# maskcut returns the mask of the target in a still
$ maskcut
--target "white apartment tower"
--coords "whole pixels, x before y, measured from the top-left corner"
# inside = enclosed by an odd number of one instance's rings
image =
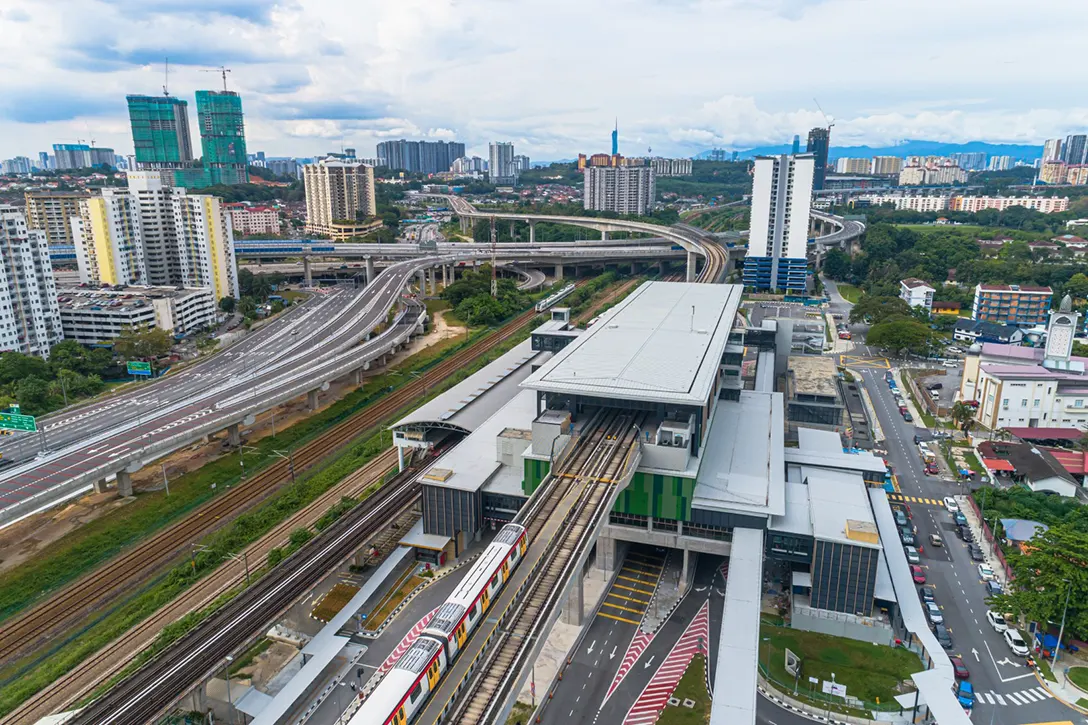
[[[79,200],[79,215],[71,220],[71,230],[81,282],[90,285],[147,285],[148,279],[141,228],[139,201],[126,190],[106,188],[99,195]]]
[[[14,351],[47,358],[51,347],[63,339],[58,301],[45,232],[38,230],[29,230],[23,212],[11,206],[0,205],[0,351]]]
[[[781,289],[795,293],[805,293],[807,283],[807,246],[810,210],[816,159],[811,154],[756,157],[754,165],[754,174],[749,242],[743,273],[744,285],[758,290],[769,289]]]
[[[356,161],[328,158],[303,166],[307,212],[307,230],[311,233],[328,235],[334,238],[345,238],[365,232],[356,221],[359,213],[371,217],[377,215],[373,167]]]
[[[1061,160],[1062,152],[1062,145],[1063,141],[1060,137],[1053,139],[1047,139],[1044,143],[1044,149],[1042,159],[1043,162]]]
[[[643,216],[652,211],[656,195],[656,176],[653,168],[648,166],[628,167],[601,167],[587,166],[584,171],[584,208],[588,210],[611,211],[621,214]]]
[[[514,145],[510,142],[492,142],[489,146],[489,155],[488,178],[490,183],[498,185],[513,185],[517,183],[518,172],[515,162]]]

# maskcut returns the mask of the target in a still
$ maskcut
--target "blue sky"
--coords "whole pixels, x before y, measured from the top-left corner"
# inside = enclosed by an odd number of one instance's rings
[[[1043,63],[1054,56],[1056,27],[1088,27],[1088,3],[1078,0],[596,0],[281,0],[6,0],[0,4],[0,31],[6,42],[0,62],[0,159],[86,138],[131,153],[124,94],[163,92],[163,58],[170,57],[169,91],[192,102],[195,89],[220,87],[221,79],[203,70],[226,64],[229,87],[242,93],[250,148],[274,155],[308,156],[345,145],[371,156],[375,143],[388,138],[457,138],[483,156],[488,140],[507,140],[536,160],[606,150],[614,117],[619,117],[621,152],[689,155],[714,146],[742,148],[785,141],[824,121],[814,97],[835,120],[833,144],[884,144],[907,138],[949,141],[1040,142],[1045,138],[1088,129],[1088,110],[1074,60]]]

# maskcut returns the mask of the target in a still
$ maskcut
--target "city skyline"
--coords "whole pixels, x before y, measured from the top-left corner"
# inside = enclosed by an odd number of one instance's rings
[[[164,81],[163,58],[170,57],[169,90],[183,99],[219,84],[207,68],[230,66],[229,88],[245,98],[248,146],[275,156],[313,156],[337,143],[368,150],[384,139],[464,140],[471,154],[484,156],[489,140],[507,139],[536,159],[564,158],[577,148],[607,150],[616,115],[625,119],[618,144],[631,155],[648,147],[665,156],[687,156],[715,146],[738,148],[782,141],[825,122],[812,97],[834,118],[837,144],[882,143],[905,138],[1037,143],[1088,128],[1088,108],[1077,107],[1063,76],[1037,76],[1028,64],[990,61],[992,48],[1005,44],[1039,48],[1053,30],[1047,19],[1059,13],[1071,26],[1088,19],[1088,7],[1048,0],[1027,8],[1009,7],[951,48],[927,28],[927,4],[951,25],[974,26],[980,7],[995,16],[993,7],[969,0],[950,8],[926,1],[908,15],[840,0],[784,0],[763,3],[693,2],[674,7],[655,2],[586,8],[566,5],[427,2],[363,3],[345,9],[322,0],[134,3],[129,0],[90,0],[43,5],[14,0],[0,15],[12,43],[0,84],[0,156],[30,155],[55,144],[90,137],[124,155],[132,150],[124,110],[125,94],[159,95]],[[618,75],[547,51],[552,39],[566,35],[572,22],[587,30],[602,58],[642,31],[658,37],[722,34],[729,44],[683,43],[675,53],[651,52],[630,60],[632,73]],[[498,35],[482,30],[496,22],[514,28],[531,19],[534,37]],[[883,70],[863,58],[908,50],[910,61]],[[357,43],[345,28],[361,26],[379,29],[374,43]],[[821,70],[829,66],[852,68],[851,83],[842,85]],[[847,19],[855,30],[848,42],[825,42]],[[619,19],[625,33],[593,33]],[[961,72],[949,78],[945,66],[953,55]],[[746,68],[744,73],[707,73],[721,67]]]

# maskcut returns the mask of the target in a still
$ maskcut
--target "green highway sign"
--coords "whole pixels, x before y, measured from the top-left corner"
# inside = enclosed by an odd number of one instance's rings
[[[33,432],[37,431],[36,422],[35,417],[31,416],[9,413],[0,413],[0,428],[10,430]]]
[[[151,362],[133,361],[127,361],[127,371],[129,375],[140,376],[151,376]]]

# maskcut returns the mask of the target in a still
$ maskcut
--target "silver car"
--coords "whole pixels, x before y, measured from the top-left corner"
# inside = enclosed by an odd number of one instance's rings
[[[934,602],[926,602],[925,605],[927,616],[932,624],[943,624],[943,615],[938,605]]]

